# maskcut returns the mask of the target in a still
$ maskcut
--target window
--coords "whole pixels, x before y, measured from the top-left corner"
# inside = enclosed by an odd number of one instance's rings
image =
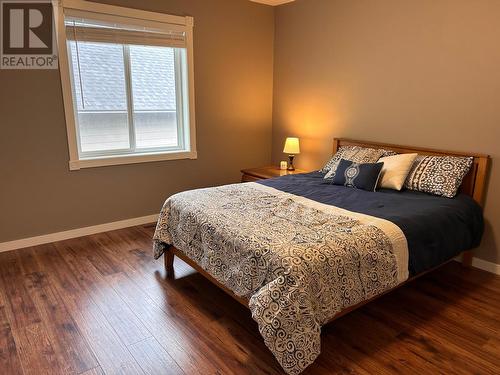
[[[192,18],[173,16],[75,0],[65,2],[59,10],[58,31],[60,54],[60,66],[64,97],[70,154],[70,169],[109,165],[184,158],[195,158],[193,80],[192,55]]]

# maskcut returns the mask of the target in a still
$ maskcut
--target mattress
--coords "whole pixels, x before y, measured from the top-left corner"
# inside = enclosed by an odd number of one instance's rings
[[[408,242],[409,256],[409,275],[414,276],[433,268],[458,255],[463,251],[477,247],[480,242],[484,228],[482,209],[469,195],[459,194],[454,198],[446,198],[409,190],[397,191],[386,189],[371,192],[329,184],[325,184],[323,178],[324,174],[319,172],[312,172],[303,174],[289,175],[276,178],[258,181],[260,184],[322,203],[331,205],[351,211],[365,214],[388,220],[397,225],[403,232]]]

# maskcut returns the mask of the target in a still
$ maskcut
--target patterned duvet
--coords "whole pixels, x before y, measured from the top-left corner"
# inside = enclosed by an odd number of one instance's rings
[[[299,374],[320,354],[320,327],[345,308],[382,293],[408,278],[408,249],[406,240],[401,230],[389,221],[323,204],[256,183],[245,183],[183,192],[170,197],[163,206],[154,236],[154,254],[157,259],[172,245],[181,250],[221,283],[239,296],[250,298],[249,307],[267,346],[288,374]]]

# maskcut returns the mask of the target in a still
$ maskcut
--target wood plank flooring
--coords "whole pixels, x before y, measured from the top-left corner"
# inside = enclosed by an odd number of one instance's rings
[[[154,261],[151,252],[151,238],[155,226],[145,225],[0,254],[0,374],[282,374],[280,367],[265,346],[249,311],[211,284],[181,261],[176,259],[176,280],[166,280],[162,260]],[[475,269],[464,269],[457,263],[453,262],[399,289],[324,327],[322,337],[322,355],[303,374],[439,374],[500,374],[500,277]]]

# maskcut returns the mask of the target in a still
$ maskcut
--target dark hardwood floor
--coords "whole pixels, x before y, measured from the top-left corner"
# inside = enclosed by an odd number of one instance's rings
[[[154,227],[150,225],[136,227],[45,245],[0,254],[0,374],[221,374],[282,374],[279,366],[263,343],[250,312],[176,258],[176,281],[166,280],[162,260],[154,261],[151,252],[151,239]],[[463,269],[457,262],[453,262],[335,321],[323,329],[321,357],[303,374],[355,373],[360,374],[402,373],[435,374],[500,374],[500,277],[475,269]]]

